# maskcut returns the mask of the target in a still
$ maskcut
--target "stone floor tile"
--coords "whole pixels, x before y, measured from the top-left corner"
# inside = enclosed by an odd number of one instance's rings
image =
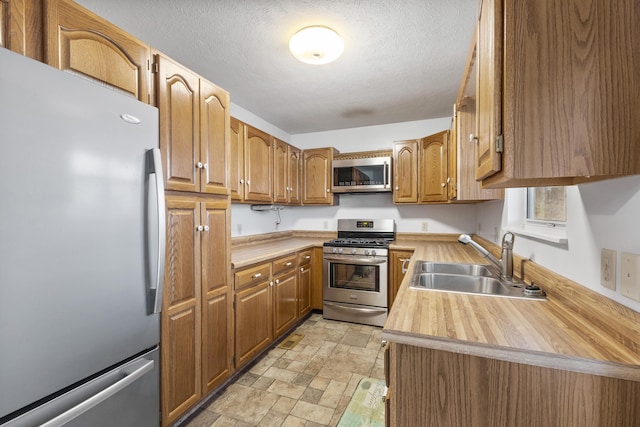
[[[273,393],[237,384],[232,384],[226,390],[221,399],[214,401],[208,409],[246,423],[257,425],[264,416],[276,402],[279,398],[278,394]]]
[[[211,427],[236,427],[238,423],[237,420],[234,419],[230,417],[224,416],[220,416],[212,425],[211,423]],[[191,425],[188,426],[191,427]]]
[[[221,415],[205,409],[200,412],[197,416],[189,421],[189,427],[210,427]]]
[[[285,396],[281,396],[271,409],[285,414],[289,414],[297,402],[297,400]]]
[[[300,398],[300,400],[310,403],[312,403],[317,404],[318,402],[321,398],[323,394],[323,390],[317,389],[311,387],[307,387],[304,392]]]
[[[273,365],[278,358],[267,354],[254,365],[250,370],[250,372],[258,375],[262,375],[267,369]]]
[[[251,372],[247,372],[239,378],[236,381],[237,384],[241,384],[243,385],[250,386],[254,384],[257,379],[261,378],[260,375],[255,374]]]
[[[277,379],[283,381],[292,381],[298,374],[297,372],[291,371],[284,369],[273,367],[271,367],[265,371],[263,375],[266,377]]]
[[[313,380],[314,376],[308,374],[302,373],[300,373],[292,382],[293,384],[307,387],[311,382]]]
[[[302,401],[298,401],[292,410],[291,415],[322,424],[329,424],[334,413],[333,409]]]
[[[306,422],[306,420],[305,419],[296,417],[292,415],[289,415],[285,420],[282,425],[282,427],[304,427]]]
[[[266,390],[272,393],[275,393],[281,396],[285,396],[294,399],[299,399],[302,395],[306,388],[305,386],[301,386],[293,384],[292,383],[278,380],[273,381],[275,382]]]
[[[319,376],[315,376],[309,385],[311,387],[322,390],[324,391],[332,379]]]
[[[278,427],[282,425],[288,415],[284,413],[273,410],[271,410],[262,419],[259,424],[260,427]]]
[[[266,376],[260,376],[252,385],[252,387],[255,388],[263,390],[267,390],[275,380],[274,378],[264,377]]]
[[[308,362],[306,361],[300,361],[296,360],[292,361],[282,359],[286,362],[286,364],[285,369],[296,372],[303,372],[306,367]]]

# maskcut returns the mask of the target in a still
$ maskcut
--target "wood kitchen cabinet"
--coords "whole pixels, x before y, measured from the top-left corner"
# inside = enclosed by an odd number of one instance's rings
[[[301,158],[301,150],[274,137],[274,203],[292,205],[300,204],[300,180]]]
[[[418,203],[418,161],[419,157],[418,144],[418,140],[408,140],[394,143],[393,153],[394,167],[394,184],[393,199],[394,203]]]
[[[288,161],[289,173],[288,182],[289,180],[288,198],[287,202],[291,205],[300,205],[302,202],[301,192],[302,170],[302,150],[290,145],[288,146]]]
[[[230,121],[229,110],[229,94],[225,91],[163,55],[158,53],[153,60],[156,69],[157,103],[160,113],[160,147],[164,158],[166,189],[171,190],[217,194],[229,194],[227,167],[230,153],[229,142]]]
[[[312,310],[312,292],[313,270],[313,249],[309,249],[298,253],[298,318],[301,318],[307,314]]]
[[[448,155],[449,131],[447,130],[420,139],[394,142],[394,203],[442,203],[448,201]]]
[[[323,310],[323,289],[324,283],[323,279],[324,275],[323,270],[323,256],[322,247],[313,248],[312,257],[312,262],[311,266],[312,270],[311,297],[311,308],[315,310]]]
[[[640,6],[636,0],[623,0],[615,2],[536,2],[532,4],[497,0],[483,0],[479,19],[477,85],[476,179],[483,179],[484,187],[507,187],[563,185],[640,173],[640,151],[636,148],[640,137],[640,102],[637,71],[640,67],[640,27],[631,17],[638,16]]]
[[[420,170],[419,175],[419,202],[423,203],[436,202],[444,202],[448,200],[447,179],[448,166],[447,159],[449,136],[449,131],[447,130],[419,139],[419,146],[420,159],[419,166]]]
[[[230,137],[229,181],[230,192],[232,201],[244,201],[244,192],[245,188],[244,183],[244,148],[246,137],[246,124],[231,116],[230,121],[230,129],[229,133]]]
[[[43,5],[43,0],[0,0],[0,47],[12,50],[17,53],[40,61],[44,61]]]
[[[168,194],[167,199],[167,245],[163,307],[161,319],[161,395],[162,425],[169,426],[198,402],[203,396],[229,377],[233,369],[232,360],[233,325],[229,259],[230,225],[229,201],[226,197],[206,198]]]
[[[414,251],[397,250],[389,250],[389,269],[388,292],[388,307],[390,311],[395,298],[406,272],[404,269],[408,266]]]
[[[69,0],[46,0],[44,4],[44,55],[44,61],[51,66],[101,82],[146,103],[152,104],[151,63],[151,51],[150,47],[97,15]],[[23,41],[28,55],[31,35],[25,32],[27,39]],[[24,3],[27,9],[38,3],[28,2]],[[12,26],[21,17],[12,16]],[[24,23],[29,28],[37,28],[33,23]]]
[[[332,161],[334,154],[338,152],[333,148],[317,148],[303,151],[303,169],[304,173],[303,184],[304,189],[303,194],[303,204],[318,205],[334,205],[337,201],[339,196],[334,196],[331,190]]]
[[[389,360],[385,367],[389,382],[388,426],[446,425],[485,426],[538,426],[561,425],[599,427],[604,425],[613,426],[629,426],[637,424],[640,382],[548,368],[420,347],[392,342],[389,346]]]
[[[247,130],[244,150],[245,190],[245,201],[272,203],[273,176],[273,137],[262,131],[251,126],[247,125]]]
[[[236,270],[235,277],[235,365],[237,369],[249,362],[273,341],[273,317],[272,312],[273,308],[272,295],[271,262]]]
[[[296,322],[298,313],[298,254],[292,254],[273,261],[273,310],[274,332],[274,339],[277,338],[289,329]]]

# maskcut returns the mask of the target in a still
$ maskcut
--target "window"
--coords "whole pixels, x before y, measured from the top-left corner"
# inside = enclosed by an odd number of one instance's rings
[[[527,192],[526,221],[534,221],[540,223],[545,223],[549,226],[563,225],[566,221],[566,187],[528,187]]]
[[[567,187],[559,186],[548,187],[511,188],[507,192],[507,230],[517,234],[538,240],[564,245],[568,243],[566,230],[567,216]]]

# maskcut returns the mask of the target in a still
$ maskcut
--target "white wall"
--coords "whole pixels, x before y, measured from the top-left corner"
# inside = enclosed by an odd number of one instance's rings
[[[246,235],[289,230],[336,230],[338,218],[395,218],[398,232],[421,232],[438,233],[474,232],[476,222],[476,205],[415,205],[401,206],[393,204],[391,194],[385,194],[373,194],[341,195],[339,206],[323,206],[285,207],[280,211],[281,223],[276,225],[276,212],[253,212],[248,205],[232,205],[232,236]],[[291,136],[291,143],[302,149],[332,146],[343,152],[351,152],[390,149],[396,140],[415,139],[450,128],[450,117],[432,120],[427,120],[296,135]]]
[[[290,142],[291,137],[288,133],[266,121],[245,109],[231,102],[231,106],[230,110],[231,116],[241,121],[265,132],[286,142]]]
[[[567,187],[567,245],[560,245],[518,235],[514,245],[514,252],[550,269],[635,310],[640,312],[640,303],[620,295],[620,265],[622,252],[640,254],[640,176],[628,177]],[[482,236],[497,243],[499,237],[509,222],[510,203],[519,203],[518,191],[523,189],[508,189],[504,202],[491,202],[478,205],[476,231]],[[602,248],[617,250],[616,264],[617,268],[616,275],[617,291],[612,291],[600,285],[600,257]]]

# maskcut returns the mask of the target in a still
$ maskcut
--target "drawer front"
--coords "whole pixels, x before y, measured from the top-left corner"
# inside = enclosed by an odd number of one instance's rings
[[[305,266],[311,263],[312,261],[312,257],[313,249],[310,249],[299,252],[298,257],[298,262],[299,266]]]
[[[273,261],[273,274],[276,275],[284,271],[293,269],[297,267],[297,254],[293,254],[283,257],[279,258]]]
[[[257,265],[244,269],[235,272],[235,288],[238,289],[245,286],[258,281],[270,280],[271,274],[271,263],[266,263]]]

